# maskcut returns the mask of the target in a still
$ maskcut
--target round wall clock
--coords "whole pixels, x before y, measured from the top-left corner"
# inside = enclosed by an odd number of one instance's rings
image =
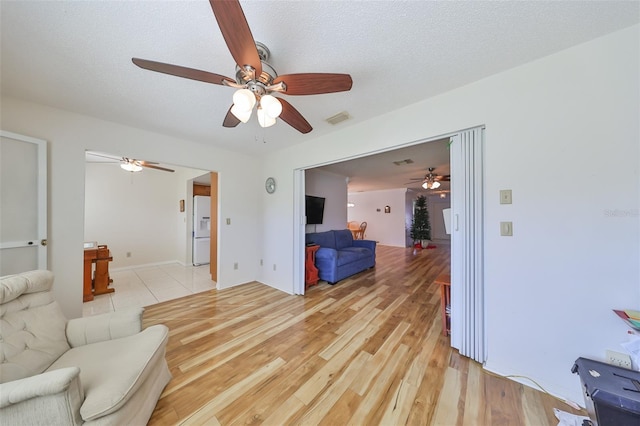
[[[272,177],[270,177],[266,179],[265,184],[265,188],[267,192],[267,193],[271,194],[275,192],[276,188],[276,183],[274,178]]]

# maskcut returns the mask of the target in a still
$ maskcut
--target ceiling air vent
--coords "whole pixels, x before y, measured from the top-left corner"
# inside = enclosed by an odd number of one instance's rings
[[[344,111],[326,119],[325,121],[333,125],[335,125],[346,120],[350,119],[352,117],[345,111]]]
[[[393,162],[394,164],[398,166],[403,165],[413,164],[414,162],[413,160],[409,159],[404,159],[406,160],[394,161]]]

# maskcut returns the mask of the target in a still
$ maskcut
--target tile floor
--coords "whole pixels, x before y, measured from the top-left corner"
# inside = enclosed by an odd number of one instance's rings
[[[110,277],[114,280],[110,287],[115,289],[114,293],[96,296],[93,301],[83,303],[83,317],[110,312],[132,307],[143,307],[216,288],[216,283],[210,279],[209,270],[209,265],[196,266],[183,266],[178,263],[172,263],[163,265],[142,267],[131,269],[110,271]]]

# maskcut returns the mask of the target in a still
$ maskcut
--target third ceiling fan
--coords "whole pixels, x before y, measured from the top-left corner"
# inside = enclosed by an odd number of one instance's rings
[[[412,178],[409,180],[416,181],[422,181],[421,186],[425,189],[435,189],[439,188],[442,183],[439,182],[450,181],[450,175],[436,175],[433,173],[435,169],[434,167],[430,167],[427,174],[421,178]]]

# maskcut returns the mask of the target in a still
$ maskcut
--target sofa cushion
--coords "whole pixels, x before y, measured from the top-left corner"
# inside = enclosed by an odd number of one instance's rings
[[[101,417],[116,411],[126,403],[153,371],[159,359],[164,358],[164,352],[166,341],[168,337],[168,329],[163,325],[155,325],[144,330],[140,333],[135,335],[73,348],[68,351],[52,364],[49,370],[75,366],[81,368],[80,379],[85,395],[85,400],[80,410],[83,420],[88,421]]]
[[[40,292],[45,292],[51,289],[54,278],[52,272],[45,270],[35,270],[19,274],[4,276],[0,281],[0,304],[4,304],[16,299],[23,294],[28,294]]]
[[[336,248],[336,242],[334,234],[334,231],[325,231],[327,232],[311,233],[305,235],[306,243],[308,244],[312,243],[326,248]]]
[[[347,247],[342,249],[337,252],[337,266],[342,266],[361,259],[364,257],[368,257],[371,256],[371,250],[366,248],[356,247]]]
[[[335,237],[335,247],[337,250],[341,250],[345,248],[352,247],[353,245],[353,236],[350,230],[346,229],[342,230],[338,230],[334,231]]]
[[[46,305],[26,308],[30,306],[40,304],[43,298],[49,300],[50,292],[43,292],[35,294],[25,294],[20,297],[0,306],[0,384],[42,373],[57,359],[71,347],[67,343],[65,331],[66,320],[57,302],[50,302]]]

